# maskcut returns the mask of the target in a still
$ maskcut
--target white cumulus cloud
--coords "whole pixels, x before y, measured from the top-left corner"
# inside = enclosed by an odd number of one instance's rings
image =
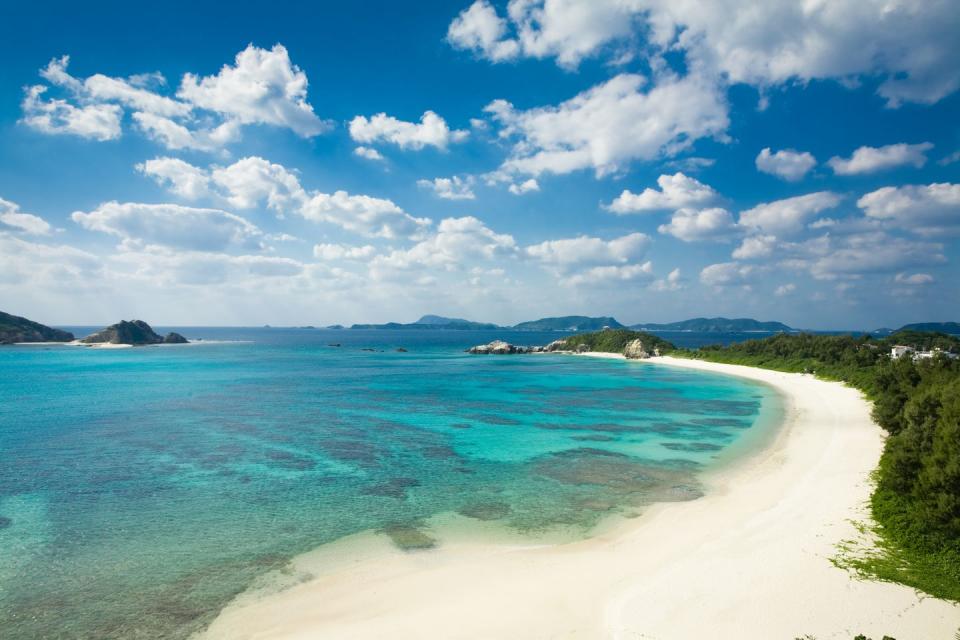
[[[523,195],[534,192],[540,191],[540,187],[538,181],[532,177],[520,183],[511,183],[508,188],[509,192],[515,195]]]
[[[256,226],[239,216],[220,210],[188,207],[172,204],[121,203],[113,201],[102,204],[91,212],[76,211],[70,216],[75,222],[85,228],[110,234],[128,242],[199,251],[221,251],[234,247],[248,249],[262,249],[262,233]]]
[[[6,229],[10,229],[30,235],[48,235],[52,229],[50,225],[41,217],[30,213],[22,212],[16,203],[0,198],[0,230]]]
[[[816,158],[809,152],[800,152],[790,149],[782,150],[772,153],[770,148],[763,148],[754,161],[759,171],[777,176],[788,181],[797,181],[803,178],[816,164]]]
[[[349,132],[354,141],[366,144],[381,142],[394,144],[404,149],[420,150],[427,146],[445,149],[452,143],[463,141],[470,135],[468,130],[452,130],[444,119],[429,109],[422,115],[419,123],[402,121],[385,113],[379,113],[369,118],[359,115],[353,118],[349,124]]]
[[[436,178],[432,180],[422,179],[417,181],[417,186],[433,191],[436,196],[443,199],[454,200],[470,200],[475,199],[475,195],[472,189],[473,180],[469,177],[465,178],[461,178],[457,175],[449,178]]]
[[[923,235],[933,235],[954,231],[960,228],[960,184],[942,183],[935,183],[927,185],[908,185],[897,187],[884,187],[864,195],[856,202],[868,218],[887,222]]]
[[[502,126],[501,137],[514,141],[512,153],[499,169],[506,174],[525,174],[535,176],[545,173],[564,174],[583,169],[592,169],[600,176],[619,170],[633,160],[648,160],[673,155],[687,148],[700,138],[722,136],[728,125],[726,97],[715,86],[692,74],[685,77],[665,76],[645,92],[646,78],[635,74],[621,74],[558,105],[522,110],[503,100],[494,101],[485,108]]]
[[[317,117],[307,99],[308,80],[306,74],[291,62],[287,49],[283,45],[277,44],[268,50],[249,45],[235,56],[234,65],[224,65],[217,75],[203,77],[190,73],[184,74],[177,96],[194,106],[214,112],[245,124],[267,124],[289,128],[302,137],[310,137],[320,134],[329,128],[329,124]]]
[[[721,240],[730,236],[737,229],[732,216],[726,209],[715,207],[698,210],[689,208],[678,209],[672,216],[670,222],[659,226],[658,231],[663,234],[671,235],[686,242],[691,242],[705,240]]]
[[[923,167],[927,161],[926,152],[933,148],[933,144],[928,142],[916,144],[909,144],[903,143],[884,146],[879,148],[864,146],[857,148],[850,158],[846,159],[836,156],[830,159],[827,163],[837,175],[852,175],[872,173],[900,166],[908,165],[918,168]]]
[[[954,62],[960,55],[957,34],[960,24],[955,4],[949,0],[932,0],[921,5],[905,0],[837,0],[826,2],[720,0],[708,3],[659,0],[510,0],[502,17],[487,0],[478,0],[454,20],[447,33],[451,44],[497,63],[523,57],[553,58],[563,67],[573,68],[584,58],[606,54],[610,60],[627,59],[638,53],[657,61],[666,53],[682,52],[687,67],[721,78],[728,83],[745,83],[763,88],[818,79],[850,80],[865,77],[880,79],[878,92],[893,107],[905,102],[933,103],[960,88],[960,72]]]
[[[647,188],[637,195],[626,189],[606,208],[615,213],[621,214],[680,208],[707,204],[718,199],[718,195],[713,188],[681,172],[671,175],[661,175],[657,180],[660,189]]]
[[[808,194],[761,204],[742,212],[739,217],[739,224],[744,227],[772,234],[786,234],[801,230],[808,220],[820,212],[837,206],[840,202],[840,196],[828,191],[821,191]]]

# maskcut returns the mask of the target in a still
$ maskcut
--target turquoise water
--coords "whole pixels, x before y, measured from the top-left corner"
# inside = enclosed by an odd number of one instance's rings
[[[100,351],[74,347],[10,347],[0,349],[0,631],[2,638],[183,638],[207,624],[221,607],[258,577],[306,550],[359,531],[379,530],[404,549],[443,544],[443,533],[424,524],[434,515],[453,512],[533,537],[555,531],[584,536],[606,515],[632,512],[648,502],[690,499],[700,495],[699,474],[756,434],[763,415],[774,415],[777,402],[768,388],[741,380],[660,366],[557,355],[469,356],[460,349],[493,337],[471,332],[352,332],[185,329],[186,336],[248,341]],[[557,336],[498,334],[516,342],[542,344]]]

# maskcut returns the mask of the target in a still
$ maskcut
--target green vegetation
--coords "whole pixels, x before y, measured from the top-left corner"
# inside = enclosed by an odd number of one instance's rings
[[[607,329],[600,331],[575,335],[564,339],[569,348],[575,349],[581,345],[586,345],[589,351],[616,353],[623,353],[626,344],[636,339],[640,339],[643,343],[645,349],[651,353],[654,348],[659,349],[661,353],[675,350],[675,345],[663,339],[648,333],[626,329]]]
[[[842,558],[840,563],[866,576],[906,584],[938,597],[960,601],[960,359],[947,356],[960,353],[960,339],[942,334],[902,331],[880,340],[865,336],[780,335],[722,347],[710,346],[676,355],[795,372],[811,372],[823,378],[845,382],[863,391],[874,402],[873,417],[889,434],[876,476],[876,486],[871,502],[877,545],[871,552]],[[907,345],[924,351],[936,348],[948,353],[917,361],[908,356],[893,360],[889,356],[892,345]]]

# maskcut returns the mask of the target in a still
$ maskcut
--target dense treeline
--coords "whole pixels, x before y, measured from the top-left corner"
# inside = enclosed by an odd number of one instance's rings
[[[779,335],[732,345],[706,347],[683,354],[718,362],[736,363],[787,371],[810,372],[825,378],[844,381],[864,391],[874,403],[873,417],[889,434],[876,476],[877,484],[871,502],[885,556],[862,561],[855,567],[879,577],[906,583],[937,596],[960,601],[960,360],[943,354],[916,360],[910,357],[890,358],[890,348],[896,344],[927,351],[936,348],[952,354],[960,353],[960,339],[942,334],[901,332],[880,340],[865,336]]]
[[[666,340],[645,332],[626,329],[605,329],[601,331],[579,334],[564,339],[568,348],[576,348],[581,345],[586,345],[589,351],[616,353],[623,353],[625,346],[630,342],[636,339],[642,340],[645,350],[652,353],[655,348],[664,353],[675,349],[674,345]]]

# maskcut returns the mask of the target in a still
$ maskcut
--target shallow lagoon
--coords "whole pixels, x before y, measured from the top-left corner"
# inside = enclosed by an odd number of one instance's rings
[[[443,531],[424,525],[438,514],[451,513],[527,536],[580,537],[608,515],[631,515],[648,502],[691,499],[700,494],[699,473],[744,450],[778,417],[777,401],[768,388],[734,378],[635,363],[558,355],[497,357],[467,356],[461,348],[490,338],[470,332],[417,332],[184,329],[185,336],[236,342],[104,351],[69,346],[0,348],[0,627],[10,638],[183,638],[208,622],[229,599],[294,555],[358,531],[376,530],[411,552],[443,543]],[[547,343],[555,334],[504,335],[514,342]]]

